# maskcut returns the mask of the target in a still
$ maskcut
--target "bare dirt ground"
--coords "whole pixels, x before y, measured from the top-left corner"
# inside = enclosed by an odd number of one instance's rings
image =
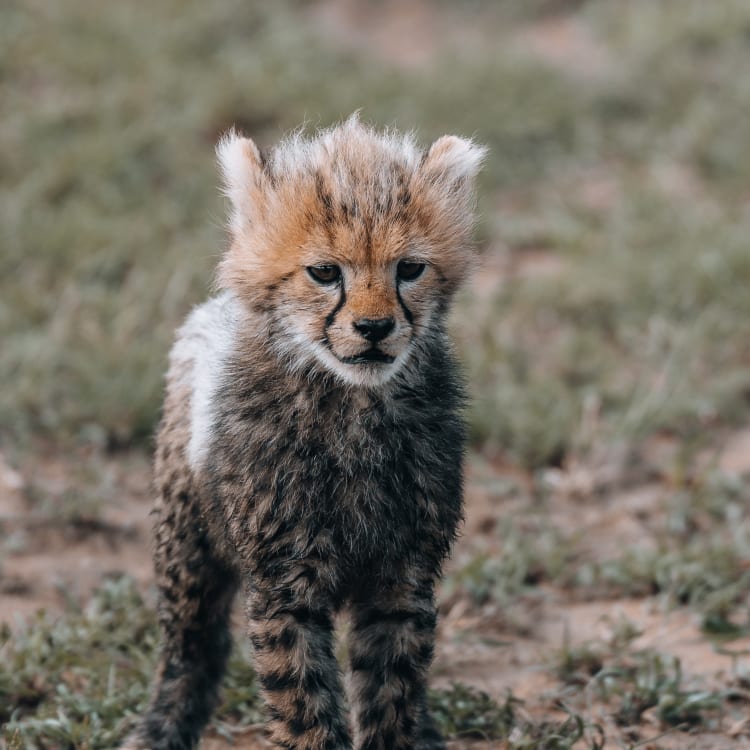
[[[534,598],[512,605],[510,612],[472,606],[466,595],[444,595],[433,681],[438,686],[457,681],[478,687],[501,702],[509,690],[526,702],[523,708],[531,717],[565,718],[559,707],[560,688],[551,671],[551,663],[566,641],[570,647],[609,637],[613,624],[625,617],[642,632],[635,645],[680,658],[686,681],[697,680],[707,688],[725,685],[743,664],[712,646],[700,630],[698,621],[684,608],[666,612],[655,598],[573,598],[554,588],[542,585]],[[147,458],[135,453],[109,459],[106,471],[113,499],[95,519],[42,516],[29,499],[28,487],[44,488],[50,497],[63,497],[66,490],[66,469],[72,457],[51,457],[41,465],[16,472],[4,465],[0,477],[0,515],[17,550],[4,558],[0,583],[0,619],[17,628],[36,610],[61,611],[70,599],[83,600],[108,575],[121,572],[135,577],[142,589],[152,595],[149,546],[150,474]],[[560,489],[547,507],[552,522],[562,528],[576,527],[592,544],[624,547],[638,537],[651,509],[655,485],[645,484],[592,503]],[[499,554],[496,526],[517,508],[497,493],[498,486],[528,479],[512,469],[473,455],[468,464],[467,521],[447,574],[480,549]],[[733,741],[725,735],[669,735],[651,747],[712,749],[750,747],[745,725],[737,727]],[[730,439],[720,461],[727,470],[747,470],[749,433],[741,432]],[[267,746],[260,730],[237,736],[233,747],[249,749]],[[622,730],[611,727],[606,710],[592,700],[588,718],[612,729],[612,737],[623,737]],[[647,713],[637,734],[640,739],[661,734],[656,718]],[[732,652],[750,654],[750,637],[733,641]],[[216,750],[230,746],[222,738],[207,738],[204,748]],[[452,750],[467,747],[479,750],[492,744],[453,742]],[[625,747],[614,739],[606,748]],[[747,669],[748,656],[739,658]]]

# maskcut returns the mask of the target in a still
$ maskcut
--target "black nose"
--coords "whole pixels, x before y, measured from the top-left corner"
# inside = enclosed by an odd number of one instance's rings
[[[364,318],[354,322],[354,327],[367,341],[375,343],[380,341],[387,337],[393,329],[395,325],[394,318],[390,318],[372,319]]]

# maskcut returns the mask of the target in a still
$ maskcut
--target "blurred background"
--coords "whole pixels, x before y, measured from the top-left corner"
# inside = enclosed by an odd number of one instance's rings
[[[423,144],[447,132],[474,137],[491,148],[480,186],[479,267],[456,307],[452,330],[471,385],[468,521],[440,597],[443,620],[435,672],[443,691],[433,695],[448,733],[502,738],[503,747],[620,747],[668,731],[660,747],[746,747],[750,570],[750,425],[750,5],[744,0],[425,0],[189,1],[4,0],[0,8],[0,531],[0,718],[8,747],[111,747],[144,696],[154,648],[149,550],[150,440],[158,418],[167,351],[176,325],[208,292],[226,236],[213,149],[218,136],[233,124],[267,147],[298,125],[326,126],[359,109],[366,122],[416,131]],[[213,741],[257,721],[257,693],[233,689]],[[252,686],[252,673],[237,665],[231,681]]]

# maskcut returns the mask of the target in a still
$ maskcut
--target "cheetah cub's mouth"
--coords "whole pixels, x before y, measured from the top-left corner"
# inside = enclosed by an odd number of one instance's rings
[[[372,348],[356,355],[340,358],[340,361],[346,364],[391,364],[395,361],[395,357],[385,353],[376,348]]]

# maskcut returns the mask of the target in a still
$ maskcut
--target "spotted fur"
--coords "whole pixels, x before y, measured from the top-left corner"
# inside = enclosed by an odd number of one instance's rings
[[[270,736],[279,747],[300,750],[431,750],[445,747],[426,707],[426,679],[432,658],[436,615],[434,588],[462,517],[463,389],[445,330],[445,317],[452,294],[470,269],[473,180],[485,152],[469,141],[445,136],[423,153],[410,136],[375,132],[354,119],[308,139],[294,134],[264,159],[250,140],[231,133],[217,147],[231,213],[231,246],[218,268],[223,294],[195,310],[181,330],[172,353],[155,463],[158,494],[155,557],[164,643],[150,707],[126,746],[132,750],[183,750],[193,747],[213,708],[230,643],[228,622],[232,601],[239,591],[245,604],[259,681],[266,701]],[[346,715],[343,682],[335,655],[333,617],[343,609],[350,613],[348,687],[351,722]],[[334,282],[317,282],[309,268],[338,268]],[[361,321],[390,321],[378,339]]]

